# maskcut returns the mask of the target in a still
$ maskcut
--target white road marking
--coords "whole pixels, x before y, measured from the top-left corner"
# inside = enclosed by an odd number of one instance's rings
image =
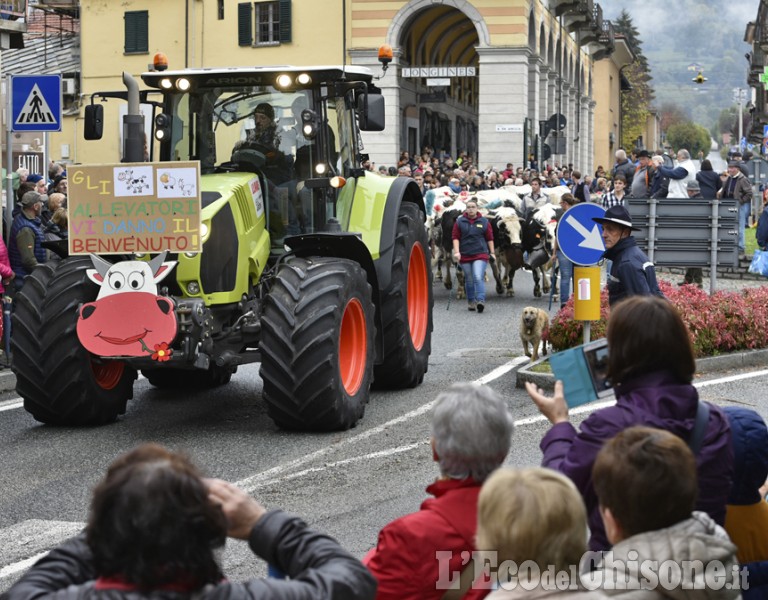
[[[0,412],[11,410],[23,407],[23,400],[19,398],[14,399],[0,402]]]
[[[0,569],[0,579],[13,575],[30,567],[49,552],[45,551],[31,557],[6,566]]]
[[[271,479],[277,478],[285,471],[293,472],[302,466],[329,453],[337,451],[340,447],[352,444],[376,435],[395,425],[412,419],[432,410],[437,401],[433,400],[409,412],[387,422],[344,440],[338,444],[320,449],[314,452],[235,482],[237,486],[247,490],[255,489],[255,486]],[[517,357],[477,380],[476,383],[484,384],[505,374],[523,362],[527,361],[528,357]]]

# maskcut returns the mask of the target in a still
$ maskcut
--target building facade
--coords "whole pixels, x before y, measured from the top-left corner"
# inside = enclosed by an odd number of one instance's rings
[[[63,132],[51,135],[51,158],[60,160],[64,146],[70,150],[67,162],[94,163],[120,160],[121,102],[105,102],[104,143],[92,144],[83,141],[83,108],[97,91],[124,90],[120,75],[124,71],[136,76],[149,68],[156,52],[167,54],[170,69],[279,64],[351,64],[371,67],[387,102],[387,129],[381,133],[365,133],[366,151],[377,164],[393,165],[402,149],[418,153],[425,145],[453,157],[463,150],[477,157],[480,167],[504,167],[509,161],[519,166],[532,158],[544,158],[550,163],[572,163],[587,173],[593,169],[596,154],[610,151],[608,137],[596,137],[614,126],[601,123],[603,112],[616,122],[618,96],[596,97],[596,90],[605,90],[599,64],[612,59],[614,40],[610,23],[602,18],[601,6],[589,0],[339,0],[330,3],[313,0],[262,0],[247,2],[232,0],[123,0],[119,5],[98,0],[79,0],[81,64],[77,112],[65,118]],[[394,59],[384,74],[377,59],[377,48],[385,42],[393,48]]]

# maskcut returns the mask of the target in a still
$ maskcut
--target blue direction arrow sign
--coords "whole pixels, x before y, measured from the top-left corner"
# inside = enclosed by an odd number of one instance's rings
[[[23,131],[44,132],[61,131],[62,119],[62,90],[61,75],[16,75],[11,77],[12,110],[11,125],[11,131]]]
[[[595,203],[581,203],[575,205],[563,214],[559,222],[557,234],[558,246],[565,256],[575,264],[587,266],[596,264],[600,259],[605,251],[602,235],[602,227],[591,219],[604,217],[605,209]]]

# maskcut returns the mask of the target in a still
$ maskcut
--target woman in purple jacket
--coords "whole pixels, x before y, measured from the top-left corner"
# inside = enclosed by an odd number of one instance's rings
[[[641,425],[667,430],[690,443],[695,426],[699,401],[697,390],[692,384],[696,364],[688,331],[677,310],[667,300],[653,296],[634,296],[617,304],[612,310],[607,330],[609,351],[608,372],[615,389],[616,405],[597,410],[582,422],[578,431],[570,422],[562,382],[556,382],[554,396],[547,397],[534,384],[526,383],[526,389],[542,413],[553,425],[539,444],[544,454],[542,465],[557,470],[570,477],[582,494],[588,510],[591,533],[590,550],[605,550],[609,548],[591,479],[592,467],[598,452],[604,443],[626,428]],[[728,420],[718,407],[708,404],[709,412],[700,448],[696,453],[699,491],[696,509],[707,512],[719,525],[724,523],[726,502],[730,492],[733,470],[733,453]]]

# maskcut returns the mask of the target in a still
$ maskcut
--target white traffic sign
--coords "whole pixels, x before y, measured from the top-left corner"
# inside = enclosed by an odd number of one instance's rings
[[[560,219],[557,232],[557,238],[558,246],[565,256],[575,264],[587,266],[597,264],[605,251],[602,235],[602,227],[591,219],[604,217],[605,209],[599,205],[592,203],[581,203],[574,206],[564,213]]]
[[[61,75],[16,75],[11,77],[12,110],[11,127],[12,131],[23,131],[44,132],[61,131],[62,119],[62,90]]]

